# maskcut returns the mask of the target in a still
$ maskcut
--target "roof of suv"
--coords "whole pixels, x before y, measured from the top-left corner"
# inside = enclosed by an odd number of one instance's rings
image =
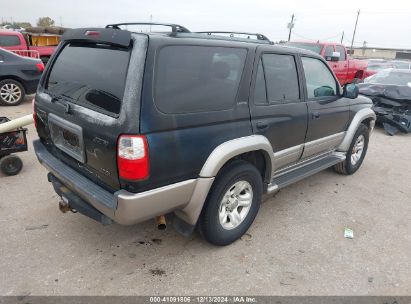
[[[249,48],[258,46],[275,50],[279,52],[283,51],[289,53],[303,54],[320,58],[322,57],[311,51],[281,44],[275,44],[263,35],[259,34],[243,33],[234,33],[232,34],[253,35],[258,39],[242,38],[231,36],[225,36],[219,34],[228,34],[231,32],[191,32],[184,28],[183,30],[175,30],[171,32],[142,32],[132,31],[125,29],[120,29],[117,24],[105,26],[107,28],[81,28],[69,30],[62,35],[62,40],[83,40],[94,41],[100,43],[110,43],[125,47],[129,45],[131,35],[142,35],[150,37],[153,40],[175,40],[195,42],[200,45],[215,42],[222,46],[245,47]],[[140,23],[145,25],[151,23]],[[177,26],[177,25],[167,25],[165,26]]]
[[[163,39],[178,40],[183,41],[188,39],[192,42],[194,41],[199,44],[207,44],[211,42],[217,42],[223,46],[244,47],[262,47],[272,49],[273,51],[282,52],[293,53],[312,56],[312,57],[323,58],[316,53],[311,51],[282,44],[276,44],[261,42],[259,40],[239,38],[229,37],[214,35],[208,35],[197,33],[179,33],[175,35],[170,35],[170,33],[161,33],[155,32],[147,33],[131,32],[134,34],[143,34],[156,39]]]

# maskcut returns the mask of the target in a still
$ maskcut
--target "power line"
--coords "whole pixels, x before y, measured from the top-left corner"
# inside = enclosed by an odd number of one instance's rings
[[[293,34],[298,37],[303,39],[310,40],[318,40],[316,39],[312,39],[299,34],[298,33],[294,31]]]

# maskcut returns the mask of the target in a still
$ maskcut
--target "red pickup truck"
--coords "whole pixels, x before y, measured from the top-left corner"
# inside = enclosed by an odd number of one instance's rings
[[[55,50],[56,46],[34,46],[29,44],[29,40],[27,36],[17,31],[7,30],[0,30],[0,48],[15,52],[19,55],[29,57],[34,57],[39,58],[45,63],[46,63]]]
[[[328,61],[329,65],[334,72],[339,81],[342,86],[349,83],[357,82],[364,79],[367,66],[367,61],[349,58],[345,46],[341,44],[336,43],[322,42],[288,42],[287,45],[300,48],[306,49],[314,52],[324,57]]]

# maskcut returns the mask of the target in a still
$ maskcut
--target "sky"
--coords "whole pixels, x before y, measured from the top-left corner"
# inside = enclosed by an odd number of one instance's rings
[[[411,0],[401,0],[382,1],[372,0],[285,0],[281,1],[257,0],[200,0],[196,1],[172,0],[64,0],[0,0],[0,20],[28,21],[34,24],[39,17],[48,16],[55,20],[57,25],[61,24],[66,27],[78,27],[103,26],[110,23],[123,22],[148,22],[151,14],[153,22],[177,23],[186,27],[192,31],[200,31],[215,30],[257,32],[265,35],[274,41],[287,40],[288,36],[288,30],[287,25],[290,21],[291,15],[295,14],[295,24],[291,39],[301,41],[311,40],[330,41],[340,41],[344,31],[344,44],[350,45],[358,9],[360,13],[354,46],[362,46],[365,40],[367,47],[411,48]]]

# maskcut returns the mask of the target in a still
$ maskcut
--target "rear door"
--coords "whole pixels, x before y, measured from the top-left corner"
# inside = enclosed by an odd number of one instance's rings
[[[135,57],[130,39],[126,45],[114,45],[107,41],[100,43],[90,40],[81,41],[75,40],[65,41],[52,61],[41,83],[40,89],[36,97],[36,107],[39,136],[53,154],[100,185],[114,191],[119,188],[116,158],[116,151],[117,139],[120,134],[129,132],[138,133],[138,100],[139,92],[133,92],[130,98],[129,89],[125,90],[127,83],[127,76],[132,71],[133,89],[138,88],[141,81],[134,65],[129,65],[131,57]]]
[[[308,127],[305,146],[303,156],[305,158],[334,149],[341,141],[343,137],[349,121],[349,100],[340,95],[340,87],[332,72],[324,61],[318,58],[311,57],[303,55],[301,58],[304,75],[305,91],[308,109]]]
[[[291,53],[278,53],[267,50],[260,49],[255,61],[253,81],[250,106],[253,130],[255,134],[261,134],[268,138],[273,148],[275,161],[275,171],[296,162],[301,158],[307,126],[307,106],[303,99],[303,95],[300,84],[301,80],[298,72],[295,55]]]

